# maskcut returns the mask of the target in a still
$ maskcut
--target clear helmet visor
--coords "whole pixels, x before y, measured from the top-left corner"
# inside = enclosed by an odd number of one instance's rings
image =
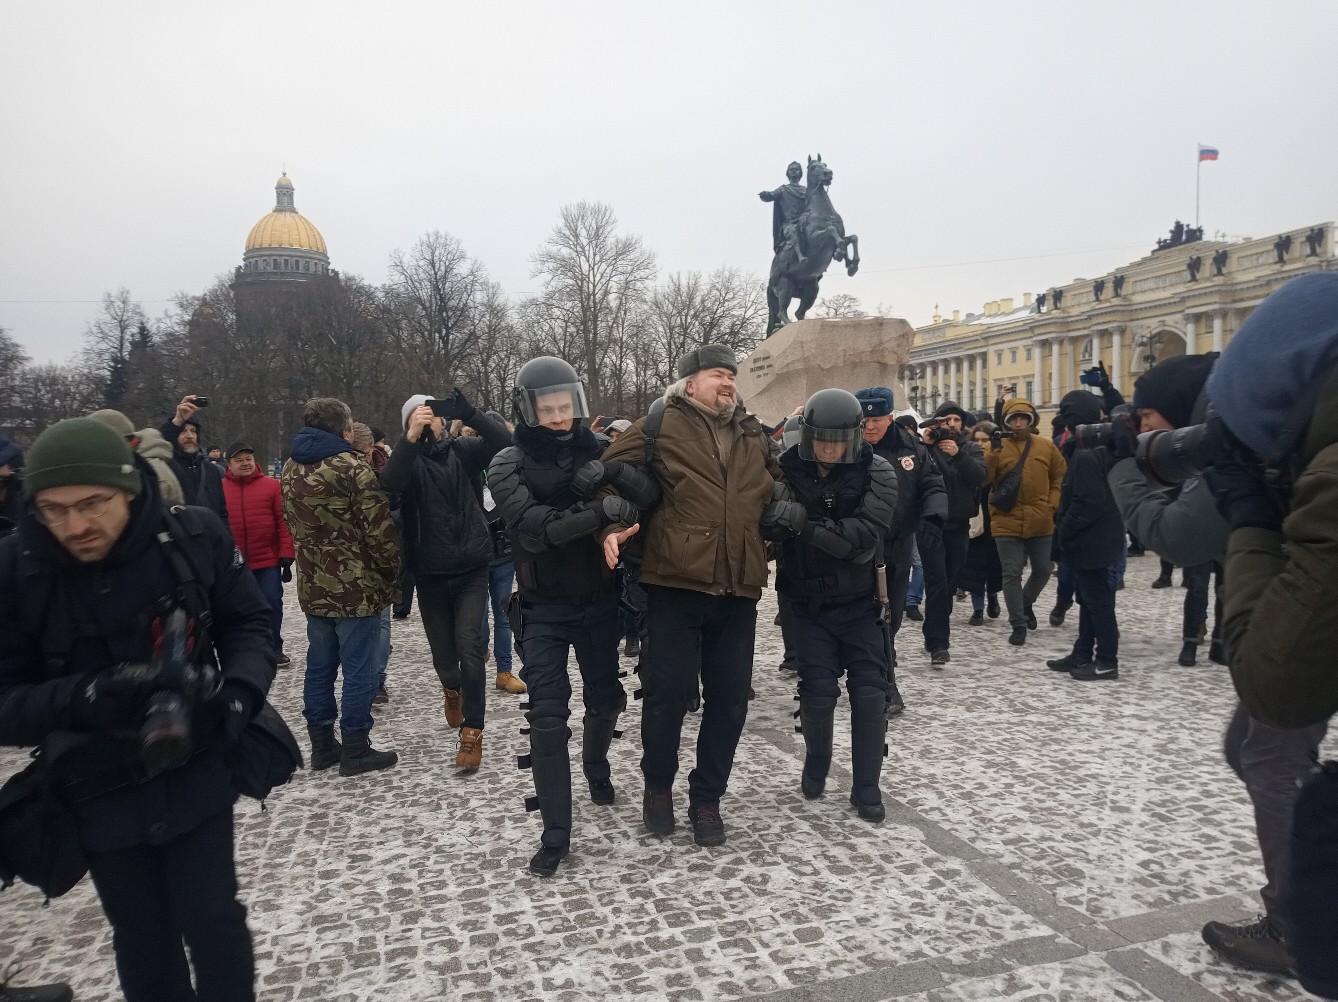
[[[786,450],[798,444],[801,436],[800,432],[801,420],[798,416],[792,416],[785,422],[781,439],[782,448]]]
[[[864,442],[862,426],[832,429],[811,427],[804,424],[801,429],[799,445],[799,455],[801,459],[827,465],[858,462]]]
[[[589,417],[590,413],[582,384],[577,382],[538,388],[517,388],[514,401],[518,416],[524,424],[533,427]]]

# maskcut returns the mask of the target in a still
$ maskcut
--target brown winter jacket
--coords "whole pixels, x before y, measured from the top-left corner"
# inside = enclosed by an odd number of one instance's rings
[[[709,418],[681,396],[668,398],[660,431],[655,442],[652,470],[662,488],[663,500],[649,515],[643,515],[641,532],[643,555],[641,583],[758,600],[768,578],[767,556],[758,524],[773,495],[774,482],[780,479],[780,469],[771,454],[766,436],[759,422],[737,406],[729,429],[713,430]],[[603,458],[641,465],[645,458],[644,417],[619,436]],[[733,441],[722,463],[719,441]]]
[[[1010,512],[1000,511],[991,504],[990,511],[992,536],[999,537],[1037,538],[1053,535],[1055,515],[1066,470],[1066,463],[1060,451],[1049,438],[1037,432],[1038,416],[1030,402],[1011,397],[1003,406],[1002,448],[985,450],[989,487],[996,487],[1018,463],[1026,440],[1030,437],[1031,445],[1022,474],[1017,503]],[[1020,433],[1011,431],[1006,424],[1009,415],[1024,411],[1031,412],[1032,428]]]

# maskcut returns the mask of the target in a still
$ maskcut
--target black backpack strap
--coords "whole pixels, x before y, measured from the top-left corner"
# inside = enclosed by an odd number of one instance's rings
[[[209,601],[209,589],[212,584],[212,556],[206,549],[209,545],[206,532],[196,516],[186,506],[174,506],[163,510],[163,529],[156,537],[177,583],[179,604],[196,623],[196,650],[204,659],[212,661],[212,616]]]
[[[666,402],[665,397],[661,397],[652,402],[643,425],[643,433],[645,440],[645,466],[649,471],[654,456],[655,444],[662,427]]]

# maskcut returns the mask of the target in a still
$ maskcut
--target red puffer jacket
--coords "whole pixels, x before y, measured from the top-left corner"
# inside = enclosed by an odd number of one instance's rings
[[[238,477],[231,470],[225,474],[223,485],[234,540],[253,571],[278,566],[282,558],[292,559],[294,555],[293,541],[283,516],[279,481],[265,475],[258,469],[250,476]]]

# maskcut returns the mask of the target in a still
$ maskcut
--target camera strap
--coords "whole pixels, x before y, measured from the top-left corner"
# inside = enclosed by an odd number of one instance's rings
[[[213,664],[215,659],[212,642],[212,616],[209,601],[209,588],[212,583],[212,563],[207,560],[203,562],[208,571],[201,571],[199,564],[191,555],[191,545],[202,548],[202,544],[207,542],[203,528],[186,506],[174,506],[163,511],[163,529],[156,537],[177,583],[176,602],[195,623],[193,652],[197,661]]]

